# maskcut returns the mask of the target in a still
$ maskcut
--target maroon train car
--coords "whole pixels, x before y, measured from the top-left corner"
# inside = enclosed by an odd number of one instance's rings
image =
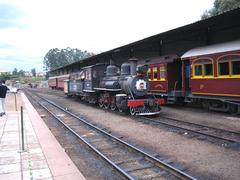
[[[182,57],[182,75],[183,79],[182,83],[183,91],[185,98],[186,102],[200,102],[207,106],[211,109],[215,110],[228,111],[234,113],[240,113],[240,40],[235,41],[195,48],[185,53]]]
[[[48,86],[53,89],[56,89],[57,87],[57,76],[52,76],[54,77],[49,77],[48,82]]]
[[[149,80],[150,86],[150,93],[148,94],[152,94],[157,96],[161,96],[163,100],[161,104],[168,103],[175,104],[173,103],[179,102],[183,102],[184,99],[182,94],[182,90],[181,65],[181,60],[179,56],[175,55],[166,55],[168,56],[155,57],[146,59],[139,61],[139,64],[147,64],[149,68],[148,73]]]
[[[57,76],[57,89],[59,89],[63,90],[64,88],[64,82],[65,80],[69,80],[70,76],[69,74],[64,74],[66,75]]]

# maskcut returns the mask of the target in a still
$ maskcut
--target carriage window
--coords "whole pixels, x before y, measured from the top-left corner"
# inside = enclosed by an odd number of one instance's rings
[[[204,64],[204,75],[207,76],[213,75],[213,71],[212,64]]]
[[[222,62],[220,63],[219,64],[219,75],[229,75],[229,62]]]
[[[93,70],[93,78],[96,78],[97,76],[97,71],[95,70]]]
[[[233,61],[232,64],[232,74],[235,75],[240,75],[240,61]]]
[[[153,70],[153,77],[156,81],[157,79],[157,67],[154,67]]]
[[[160,78],[164,80],[165,78],[165,68],[166,67],[162,66],[160,68]]]
[[[84,80],[85,79],[85,75],[84,71],[81,71],[79,74],[81,80]]]
[[[86,72],[86,80],[91,80],[91,69],[87,69]]]
[[[97,71],[97,76],[100,77],[104,76],[104,70],[101,70]]]
[[[208,78],[213,76],[213,63],[212,59],[205,57],[207,58],[204,58],[198,59],[193,62],[193,76],[197,76],[197,78]]]
[[[195,70],[194,68],[195,72],[195,76],[201,76],[202,74],[202,65],[195,65]]]
[[[153,79],[152,78],[151,69],[149,68],[147,73],[148,75],[149,80]]]
[[[221,57],[218,61],[218,72],[220,76],[226,76],[233,77],[237,75],[239,76],[240,74],[240,56],[236,54],[237,55],[232,54],[234,55],[227,55],[223,57]]]

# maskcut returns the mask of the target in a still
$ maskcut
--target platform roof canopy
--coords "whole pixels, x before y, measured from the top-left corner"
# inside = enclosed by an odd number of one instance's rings
[[[170,54],[175,54],[180,57],[181,56],[188,51],[196,47],[204,46],[219,43],[223,43],[228,41],[232,41],[240,39],[240,8],[234,10],[226,12],[220,15],[216,16],[187,25],[152,36],[129,44],[119,47],[113,49],[91,57],[62,67],[51,71],[49,75],[56,75],[69,73],[78,71],[82,67],[98,63],[108,63],[111,58],[116,64],[120,64],[126,61],[131,57],[135,57],[139,59],[143,59],[151,57],[162,56]]]

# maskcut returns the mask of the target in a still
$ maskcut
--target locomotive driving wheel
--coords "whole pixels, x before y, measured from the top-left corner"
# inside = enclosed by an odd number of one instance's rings
[[[124,111],[120,108],[118,108],[118,111],[121,113]]]
[[[136,115],[136,111],[134,107],[130,107],[130,114],[132,115]]]

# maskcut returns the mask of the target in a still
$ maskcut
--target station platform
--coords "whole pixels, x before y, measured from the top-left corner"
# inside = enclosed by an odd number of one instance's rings
[[[59,180],[81,180],[85,179],[78,169],[55,138],[39,115],[23,93],[13,94],[9,93],[6,98],[5,102],[6,106],[6,115],[1,117],[0,118],[0,180],[28,180],[41,179],[48,180],[52,179]],[[22,146],[21,125],[21,117],[20,106],[23,106],[24,142],[24,147]]]

